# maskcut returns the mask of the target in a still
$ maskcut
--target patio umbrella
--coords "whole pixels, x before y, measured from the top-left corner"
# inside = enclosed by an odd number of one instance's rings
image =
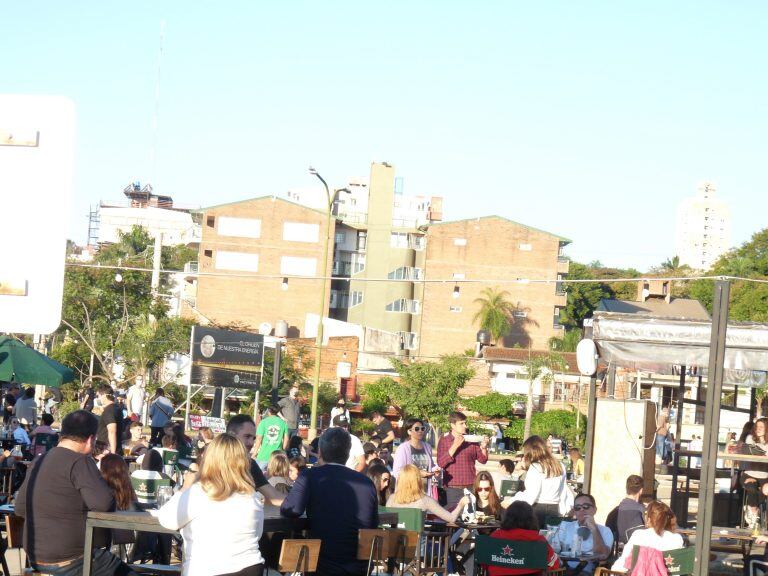
[[[43,385],[53,387],[60,387],[63,383],[72,381],[74,377],[73,371],[59,363],[27,346],[19,341],[8,337],[0,336],[0,380],[16,382],[33,385]]]

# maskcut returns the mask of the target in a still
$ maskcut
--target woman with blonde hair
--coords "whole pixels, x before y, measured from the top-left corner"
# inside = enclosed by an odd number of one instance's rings
[[[159,521],[164,527],[174,530],[180,530],[184,541],[184,576],[262,576],[264,564],[259,548],[259,540],[262,534],[264,514],[262,499],[256,494],[254,483],[249,471],[250,461],[245,446],[232,434],[221,434],[212,441],[206,449],[199,475],[199,480],[175,495],[170,501],[159,510]]]
[[[545,526],[547,516],[560,516],[561,502],[567,489],[566,482],[566,471],[564,467],[552,454],[545,441],[539,436],[534,435],[525,440],[522,447],[523,457],[519,467],[526,472],[525,481],[525,490],[518,492],[511,501],[524,501],[530,504],[533,508],[540,526]]]
[[[293,483],[290,478],[290,462],[286,454],[281,451],[276,451],[271,454],[267,465],[266,474],[268,482],[280,492],[286,494],[290,491]]]
[[[452,512],[447,511],[433,498],[425,494],[420,469],[412,464],[406,464],[400,471],[396,485],[395,491],[387,500],[386,507],[407,508],[418,508],[447,522],[454,522],[467,503],[467,498],[463,497]]]
[[[627,571],[632,560],[632,551],[635,546],[643,546],[665,551],[681,548],[685,545],[682,536],[676,533],[677,528],[675,514],[668,505],[658,501],[653,501],[648,506],[645,513],[646,521],[646,529],[635,530],[625,545],[622,553],[611,569],[613,571]]]

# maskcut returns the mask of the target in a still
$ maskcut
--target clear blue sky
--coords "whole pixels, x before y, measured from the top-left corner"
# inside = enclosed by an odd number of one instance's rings
[[[573,258],[644,269],[674,254],[674,214],[679,200],[694,193],[698,181],[711,179],[732,208],[735,244],[766,226],[768,135],[768,6],[764,1],[616,2],[407,1],[375,2],[224,2],[136,1],[127,3],[50,1],[4,3],[0,41],[0,92],[69,95],[78,107],[78,133],[75,199],[70,217],[72,238],[85,241],[87,207],[101,200],[123,200],[121,189],[133,180],[150,181],[157,191],[187,205],[208,205],[314,185],[306,167],[312,163],[332,185],[342,185],[349,176],[366,175],[371,161],[390,161],[404,179],[405,193],[444,196],[446,219],[497,214],[571,238]],[[157,171],[151,159],[160,22],[165,21],[164,55],[162,59]]]

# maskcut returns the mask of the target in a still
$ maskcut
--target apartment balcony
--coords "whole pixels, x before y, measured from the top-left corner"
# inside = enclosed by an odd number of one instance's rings
[[[343,261],[333,261],[333,276],[338,277],[350,277],[352,270],[352,266],[351,262]]]
[[[193,261],[185,263],[184,268],[184,273],[187,275],[191,275],[199,273],[199,263],[196,261]]]
[[[367,223],[367,213],[357,212],[348,212],[339,210],[336,215],[336,217],[346,223],[353,224],[362,225]]]
[[[567,303],[567,293],[563,292],[556,292],[555,297],[555,305],[564,307]]]
[[[564,256],[558,256],[557,261],[557,265],[556,269],[557,273],[565,274],[569,272],[570,259]]]

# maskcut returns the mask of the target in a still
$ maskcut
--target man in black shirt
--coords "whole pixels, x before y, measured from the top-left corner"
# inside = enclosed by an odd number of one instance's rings
[[[385,448],[390,454],[394,451],[392,449],[395,438],[395,434],[391,424],[379,411],[372,411],[372,419],[375,425],[375,434],[381,439],[380,450]]]
[[[106,512],[115,510],[115,499],[109,487],[103,479],[91,455],[98,426],[97,418],[88,411],[78,410],[66,416],[62,422],[60,443],[36,460],[30,469],[16,499],[15,514],[25,518],[24,537],[24,548],[33,566],[42,573],[58,576],[73,576],[82,574],[86,518],[88,511]],[[109,531],[96,531],[94,537],[93,576],[134,575],[133,571],[109,551]]]
[[[253,420],[250,416],[243,414],[238,414],[231,418],[227,425],[226,431],[241,440],[250,456],[255,442],[256,432],[256,426]],[[265,498],[267,502],[275,506],[278,506],[283,503],[284,495],[276,490],[267,480],[257,462],[251,456],[250,461],[250,471],[253,478],[256,490],[260,492]]]
[[[107,447],[111,453],[121,455],[122,451],[123,425],[124,421],[121,408],[115,402],[114,390],[106,384],[99,387],[97,393],[97,397],[103,409],[99,422],[97,436],[97,441]]]

